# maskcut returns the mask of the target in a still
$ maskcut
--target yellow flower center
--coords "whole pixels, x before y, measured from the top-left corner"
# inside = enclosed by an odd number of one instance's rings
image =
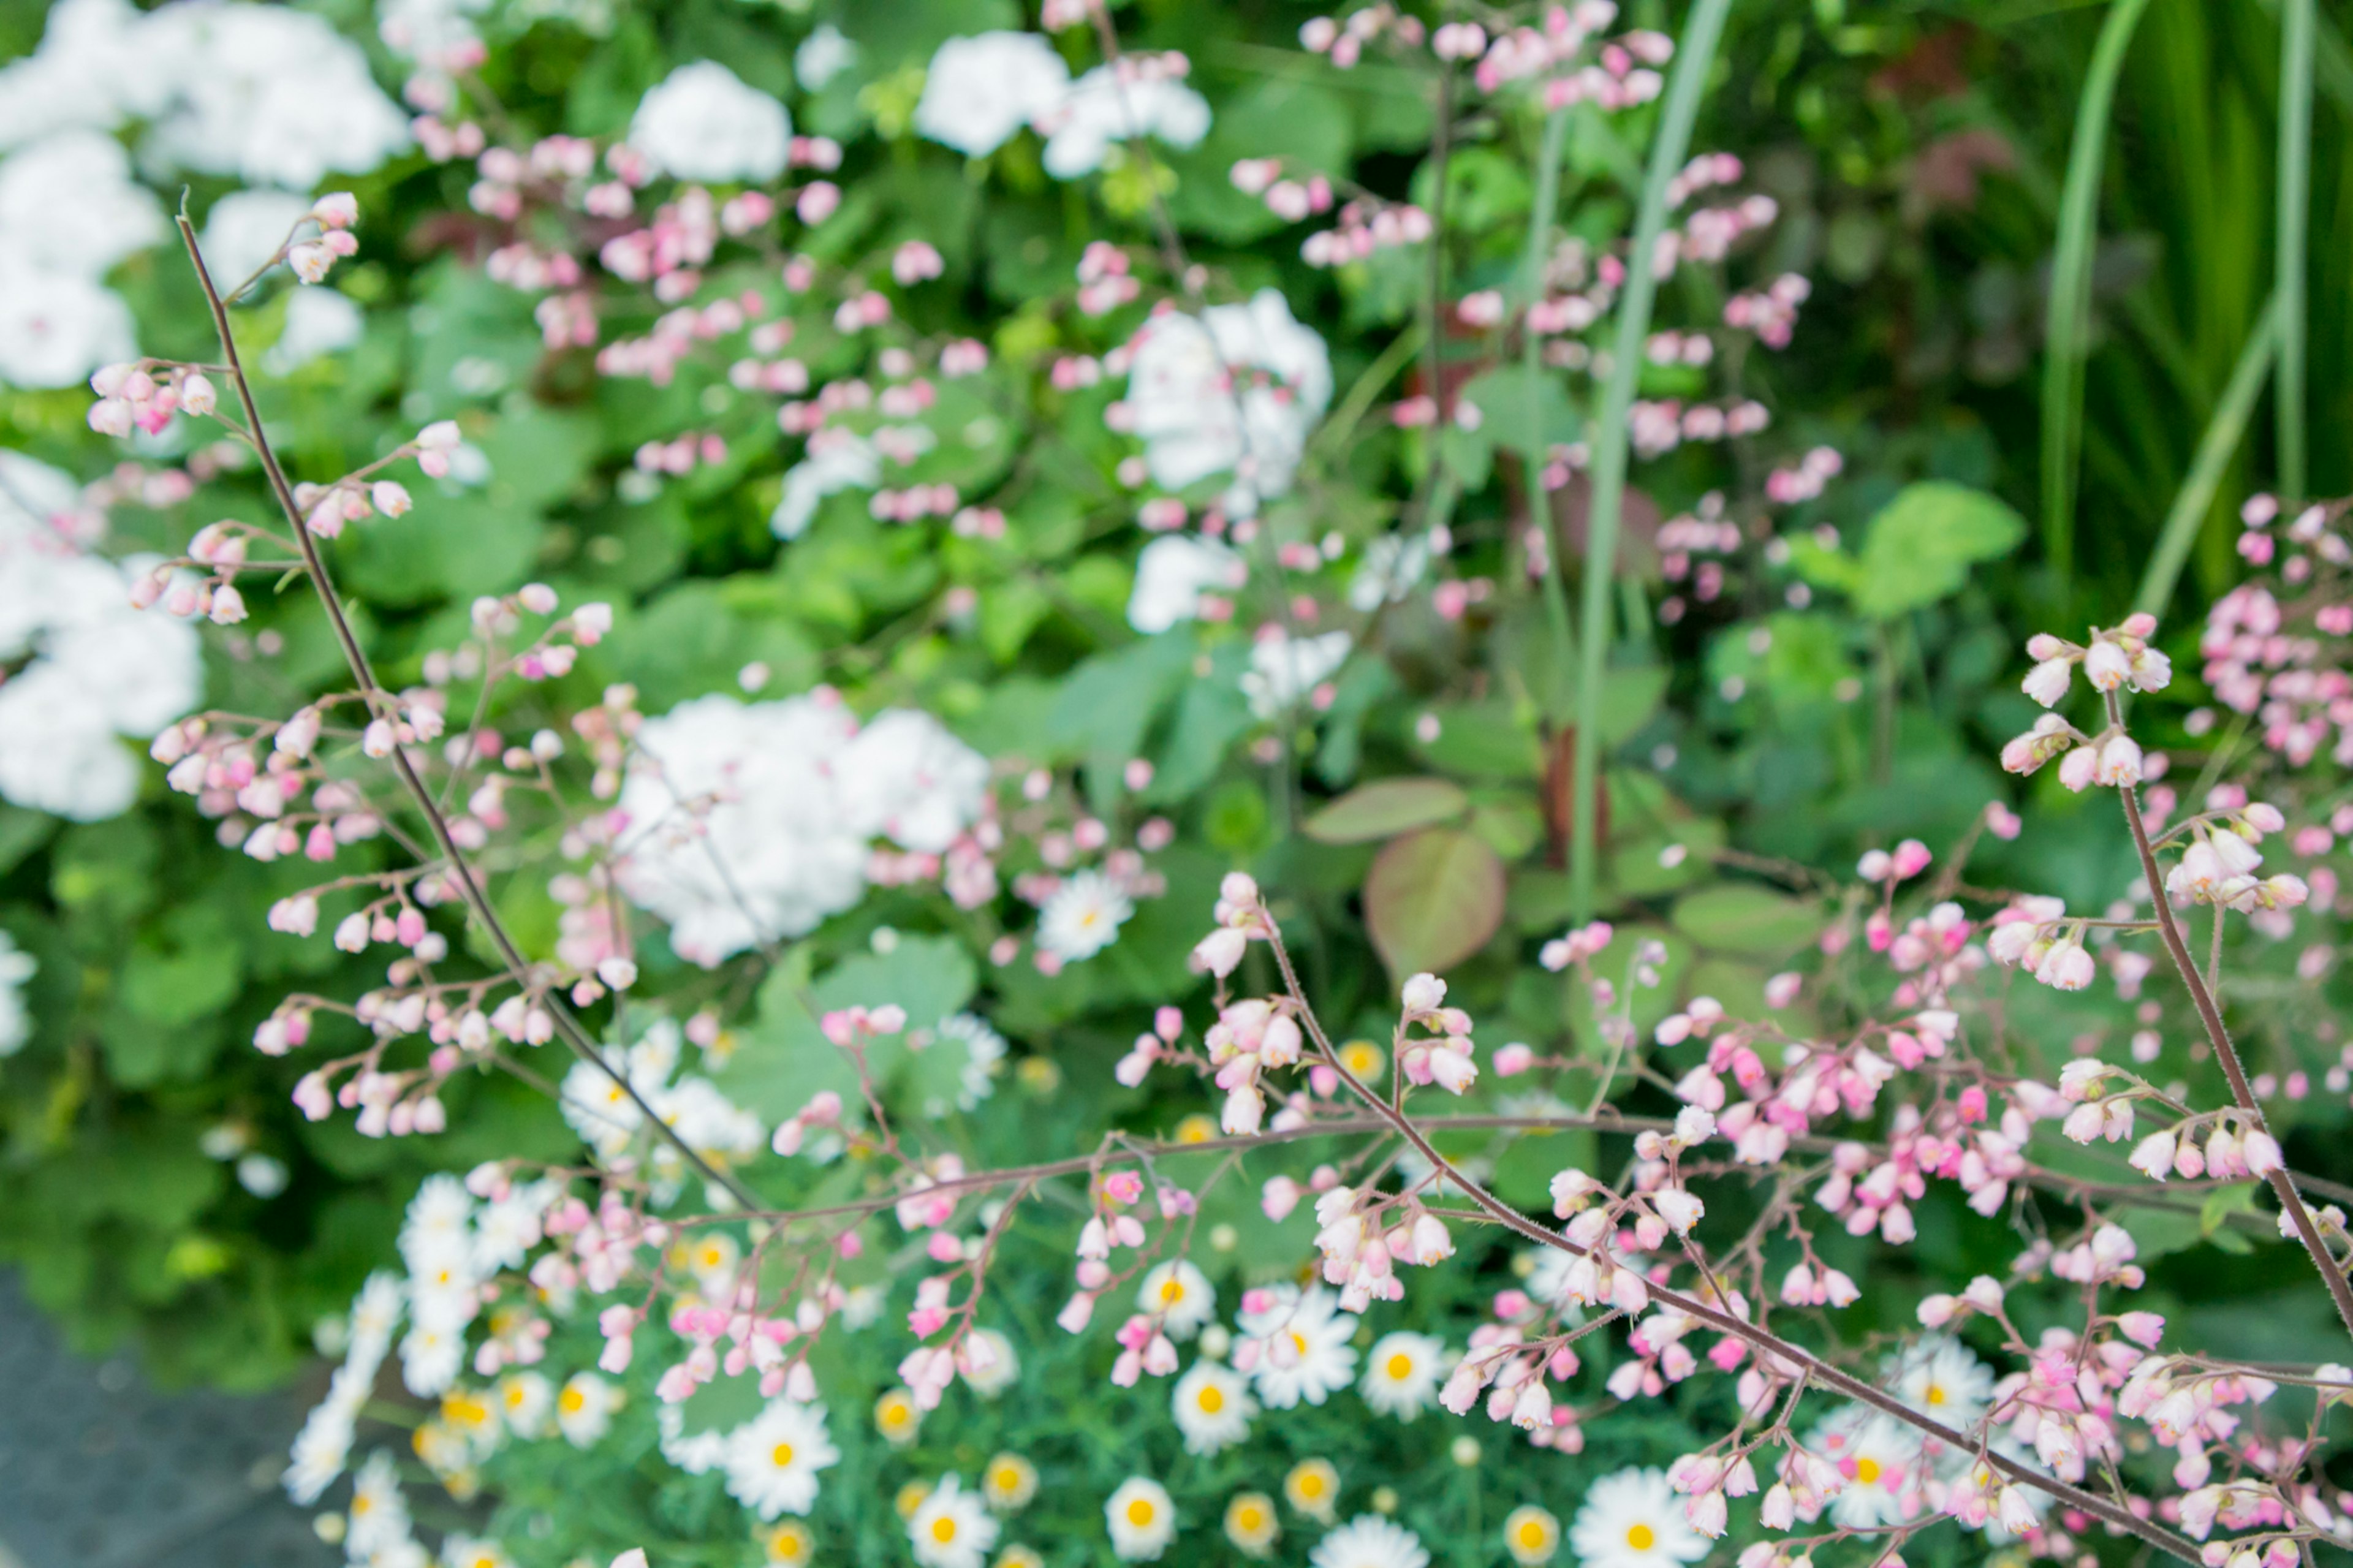
[[[1154,1504],[1146,1499],[1137,1498],[1128,1504],[1125,1511],[1127,1519],[1131,1525],[1139,1528],[1148,1527],[1154,1521],[1156,1515],[1156,1510]]]
[[[1289,1337],[1298,1355],[1303,1359],[1308,1352],[1310,1347],[1303,1335],[1295,1330],[1290,1332]]]
[[[1245,1505],[1237,1510],[1236,1521],[1239,1529],[1246,1532],[1256,1531],[1263,1526],[1264,1516],[1261,1510],[1254,1505]]]
[[[787,1468],[792,1464],[795,1451],[792,1445],[787,1442],[779,1442],[772,1451],[772,1462],[779,1468]]]
[[[1221,1389],[1212,1384],[1200,1389],[1198,1396],[1199,1408],[1205,1413],[1213,1415],[1220,1412],[1225,1403]]]
[[[1411,1356],[1403,1352],[1392,1354],[1387,1363],[1387,1374],[1392,1381],[1403,1381],[1412,1373],[1414,1364]]]
[[[1856,1479],[1866,1485],[1875,1484],[1882,1476],[1882,1467],[1876,1460],[1869,1458],[1862,1458],[1856,1460]]]
[[[1179,1279],[1172,1275],[1162,1283],[1159,1289],[1159,1294],[1164,1306],[1172,1306],[1182,1300],[1185,1294],[1185,1288]]]
[[[1320,1496],[1324,1489],[1324,1481],[1321,1474],[1311,1471],[1302,1476],[1298,1482],[1298,1490],[1302,1496],[1312,1499]]]
[[[366,1513],[373,1508],[373,1500],[366,1493],[354,1493],[351,1505],[351,1512],[355,1515]]]
[[[958,1526],[954,1517],[944,1514],[933,1521],[931,1528],[931,1532],[934,1540],[943,1544],[952,1542],[956,1536]]]
[[[579,1388],[566,1387],[559,1395],[559,1405],[564,1413],[575,1415],[584,1409],[586,1402],[585,1394]]]
[[[1926,1391],[1925,1399],[1926,1403],[1932,1406],[1938,1406],[1947,1403],[1947,1394],[1941,1384],[1931,1384]]]
[[[1648,1551],[1655,1546],[1657,1539],[1655,1531],[1647,1522],[1637,1522],[1627,1531],[1626,1540],[1629,1546],[1637,1551]]]

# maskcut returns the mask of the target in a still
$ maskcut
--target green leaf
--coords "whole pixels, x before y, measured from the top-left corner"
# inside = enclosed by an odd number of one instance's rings
[[[1394,841],[1376,858],[1363,891],[1366,918],[1371,940],[1393,972],[1398,975],[1446,970],[1479,951],[1497,931],[1504,910],[1506,879],[1503,863],[1487,843],[1469,833],[1449,827],[1430,827]]]
[[[1753,884],[1731,884],[1700,889],[1677,901],[1671,918],[1675,928],[1703,948],[1717,952],[1765,956],[1788,952],[1807,942],[1820,927],[1820,915],[1813,905]]]
[[[1302,827],[1307,836],[1327,844],[1352,844],[1388,838],[1414,829],[1448,822],[1460,816],[1469,803],[1462,787],[1442,778],[1408,778],[1383,779],[1348,792],[1306,818]]]
[[[1969,565],[2006,554],[2025,537],[2026,524],[2012,509],[1987,493],[1947,481],[1926,481],[1908,486],[1871,521],[1852,595],[1857,609],[1877,619],[1892,618],[1948,596],[1963,586]]]
[[[1519,1208],[1547,1213],[1551,1205],[1550,1185],[1552,1176],[1571,1166],[1590,1169],[1596,1162],[1595,1135],[1588,1129],[1571,1129],[1549,1133],[1524,1134],[1514,1138],[1496,1159],[1491,1184],[1495,1194]]]
[[[854,1116],[863,1099],[857,1067],[850,1055],[824,1037],[818,1021],[827,1012],[854,1005],[898,1005],[907,1013],[908,1033],[929,1029],[966,1005],[977,984],[976,968],[960,942],[952,938],[905,936],[887,953],[863,953],[846,959],[811,984],[807,947],[796,948],[760,987],[758,1019],[714,1081],[731,1098],[773,1121],[790,1116],[821,1089],[833,1089]],[[878,1092],[888,1087],[910,1058],[905,1034],[874,1040],[865,1047],[867,1070]]]

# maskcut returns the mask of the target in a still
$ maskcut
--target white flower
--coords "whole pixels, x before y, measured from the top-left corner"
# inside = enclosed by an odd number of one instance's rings
[[[683,1406],[666,1403],[656,1412],[659,1447],[664,1458],[688,1475],[701,1475],[727,1465],[731,1450],[731,1430],[714,1426],[705,1427],[691,1433],[686,1430]]]
[[[1251,651],[1251,668],[1241,676],[1240,684],[1255,714],[1263,719],[1273,719],[1338,670],[1352,649],[1352,638],[1343,630],[1294,639],[1278,633],[1254,642]]]
[[[1157,1482],[1143,1477],[1131,1477],[1111,1494],[1103,1510],[1113,1552],[1124,1562],[1157,1561],[1174,1536],[1177,1520],[1170,1494]]]
[[[956,1361],[958,1373],[974,1391],[985,1397],[994,1398],[1018,1379],[1020,1368],[1018,1356],[1010,1340],[999,1331],[986,1328],[974,1330],[958,1347]]]
[[[1570,1546],[1584,1568],[1669,1568],[1669,1564],[1696,1563],[1706,1555],[1709,1543],[1686,1523],[1681,1503],[1662,1469],[1635,1468],[1617,1471],[1592,1483],[1569,1531]]]
[[[1427,1568],[1430,1556],[1415,1533],[1388,1520],[1374,1514],[1365,1514],[1328,1532],[1308,1554],[1314,1568]]]
[[[1240,1373],[1219,1363],[1202,1358],[1174,1385],[1172,1412],[1187,1452],[1208,1457],[1243,1440],[1259,1408],[1250,1396],[1248,1381]]]
[[[1507,1552],[1521,1568],[1538,1568],[1556,1555],[1562,1531],[1557,1517],[1541,1506],[1526,1505],[1514,1510],[1504,1521],[1504,1532]]]
[[[144,155],[210,173],[238,175],[248,183],[309,191],[332,172],[371,172],[410,143],[406,115],[375,84],[364,53],[319,16],[267,4],[173,5],[157,10],[141,26],[143,46],[171,70],[169,106],[151,133]]]
[[[513,1568],[512,1561],[496,1542],[455,1533],[444,1539],[440,1560],[445,1568]]]
[[[1966,1346],[1947,1334],[1928,1334],[1887,1362],[1885,1385],[1908,1405],[1948,1426],[1967,1432],[1982,1416],[1992,1397],[1995,1376]]]
[[[389,1453],[380,1448],[373,1452],[355,1475],[351,1501],[346,1510],[347,1527],[344,1547],[350,1563],[385,1562],[405,1550],[413,1549],[410,1515],[398,1485],[396,1468]]]
[[[14,147],[67,127],[113,128],[129,113],[153,114],[169,90],[174,71],[145,47],[144,16],[126,0],[64,0],[49,8],[40,45],[35,54],[0,68],[0,147]]]
[[[555,1398],[555,1418],[560,1434],[576,1448],[593,1447],[609,1430],[612,1417],[626,1399],[620,1390],[595,1373],[584,1372],[574,1374],[565,1383]]]
[[[793,540],[804,532],[824,499],[847,489],[871,489],[880,482],[880,457],[870,442],[845,429],[828,427],[810,437],[805,458],[784,475],[782,494],[769,519],[772,531],[779,539]]]
[[[554,1409],[555,1391],[547,1378],[534,1371],[518,1371],[501,1380],[495,1390],[501,1417],[506,1428],[522,1438],[533,1438],[543,1435]]]
[[[332,1399],[312,1409],[291,1446],[290,1463],[281,1480],[291,1500],[300,1504],[312,1503],[343,1469],[353,1436],[357,1406]]]
[[[941,1020],[934,1031],[934,1045],[953,1041],[965,1051],[965,1063],[958,1070],[957,1108],[968,1111],[991,1096],[1008,1048],[1005,1037],[978,1015],[960,1012]],[[944,1114],[944,1105],[934,1110],[927,1106],[926,1114]]]
[[[1333,387],[1328,351],[1321,336],[1294,320],[1282,295],[1268,288],[1244,304],[1215,305],[1197,317],[1174,311],[1155,317],[1135,336],[1125,402],[1155,483],[1175,490],[1218,473],[1236,475],[1223,500],[1229,515],[1250,515],[1261,500],[1287,491],[1314,426],[1329,404]]]
[[[912,122],[916,133],[976,158],[988,155],[1041,115],[1057,109],[1069,90],[1069,69],[1049,40],[1037,33],[994,31],[944,41],[933,57]]]
[[[1350,1344],[1358,1319],[1337,1310],[1337,1297],[1319,1285],[1302,1293],[1290,1287],[1275,1287],[1275,1300],[1262,1312],[1243,1314],[1240,1320],[1243,1334],[1264,1342],[1254,1373],[1258,1396],[1266,1406],[1291,1409],[1303,1401],[1317,1405],[1353,1379],[1357,1357]]]
[[[21,990],[38,969],[36,961],[18,948],[6,931],[0,930],[0,1058],[17,1054],[31,1037],[31,1021]]]
[[[119,296],[87,278],[34,268],[0,252],[0,383],[28,388],[57,388],[77,384],[102,365],[132,358],[137,352],[131,311]]]
[[[840,1456],[827,1436],[825,1406],[780,1398],[770,1401],[762,1413],[729,1436],[723,1460],[729,1493],[765,1521],[785,1512],[806,1516],[819,1491],[818,1473],[837,1463]]]
[[[1377,1411],[1409,1422],[1433,1403],[1451,1363],[1442,1342],[1432,1336],[1409,1331],[1395,1331],[1381,1338],[1370,1348],[1359,1389],[1366,1403]]]
[[[628,142],[667,173],[680,179],[712,182],[765,182],[776,178],[786,167],[791,138],[790,119],[782,102],[745,83],[723,64],[705,59],[681,66],[644,96],[631,121]]]
[[[286,297],[284,325],[278,339],[262,356],[262,367],[273,375],[286,375],[319,358],[355,346],[364,335],[364,316],[359,306],[346,296],[330,288],[303,288]]]
[[[1348,590],[1349,605],[1360,613],[1370,614],[1385,603],[1402,602],[1426,573],[1432,552],[1432,541],[1428,531],[1410,536],[1394,531],[1377,536],[1366,544],[1359,565]]]
[[[1039,123],[1050,136],[1043,161],[1046,171],[1058,179],[1073,179],[1100,168],[1112,144],[1145,135],[1176,147],[1187,149],[1198,143],[1209,127],[1210,112],[1207,100],[1190,88],[1132,58],[1118,65],[1103,65],[1086,73]]]
[[[804,934],[824,918],[851,907],[863,891],[871,836],[906,834],[903,848],[942,848],[977,816],[985,797],[987,763],[921,715],[879,715],[864,735],[848,709],[811,697],[748,705],[717,694],[685,703],[642,726],[638,738],[640,755],[617,803],[624,822],[618,880],[631,900],[670,921],[673,949],[707,966],[763,942]]]
[[[419,1321],[404,1336],[400,1347],[404,1384],[410,1393],[423,1396],[436,1396],[449,1391],[462,1369],[465,1346],[463,1326],[451,1327],[434,1322]]]
[[[1154,539],[1140,553],[1127,614],[1132,627],[1149,636],[1197,617],[1203,592],[1232,593],[1247,582],[1247,564],[1233,549],[1217,541],[1180,532]]]
[[[155,195],[132,181],[128,156],[115,138],[92,131],[61,131],[18,152],[0,164],[0,252],[27,267],[97,279],[124,258],[158,241],[167,230]]]
[[[1085,870],[1065,879],[1042,906],[1037,933],[1039,947],[1069,963],[1090,958],[1116,941],[1119,928],[1134,913],[1134,905],[1114,881],[1098,871]]]
[[[201,241],[202,253],[217,286],[225,291],[244,280],[274,254],[313,205],[305,195],[270,190],[248,190],[231,193],[214,203],[206,216]]]
[[[1136,1295],[1138,1311],[1161,1314],[1161,1328],[1174,1339],[1188,1339],[1208,1321],[1215,1311],[1216,1290],[1204,1273],[1187,1259],[1180,1258],[1162,1262],[1145,1273]]]
[[[860,50],[831,22],[819,25],[801,42],[795,53],[794,68],[797,81],[806,92],[821,92],[835,78],[856,62]]]
[[[1000,1533],[1000,1523],[989,1514],[980,1495],[963,1489],[959,1478],[950,1474],[929,1493],[909,1520],[909,1535],[913,1557],[921,1568],[979,1568]]]
[[[1848,1479],[1831,1506],[1831,1519],[1842,1528],[1869,1529],[1896,1523],[1917,1515],[1925,1505],[1921,1489],[1926,1478],[1918,1440],[1910,1428],[1861,1405],[1845,1405],[1823,1422],[1807,1446],[1810,1450],[1831,1460]]]

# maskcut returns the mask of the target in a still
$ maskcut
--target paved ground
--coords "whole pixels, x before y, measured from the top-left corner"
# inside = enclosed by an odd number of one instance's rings
[[[294,1396],[240,1397],[206,1393],[164,1395],[147,1387],[128,1358],[92,1364],[69,1356],[48,1323],[18,1294],[12,1278],[0,1273],[0,1568],[330,1568],[340,1557],[315,1539],[307,1513],[287,1502],[275,1482],[304,1409]]]

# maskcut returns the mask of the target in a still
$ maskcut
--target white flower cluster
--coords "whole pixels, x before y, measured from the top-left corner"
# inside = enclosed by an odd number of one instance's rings
[[[723,64],[704,59],[681,66],[645,95],[633,117],[628,136],[629,145],[647,155],[662,172],[681,179],[715,183],[773,180],[786,168],[791,144],[791,122],[785,106],[771,95],[745,83]]]
[[[715,694],[689,701],[644,725],[638,737],[639,758],[617,802],[620,886],[631,900],[670,922],[673,949],[706,967],[766,941],[799,935],[855,903],[865,889],[871,845],[882,837],[913,853],[943,855],[981,815],[987,795],[988,762],[924,713],[888,710],[862,725],[846,707],[824,694],[749,704]]]
[[[121,564],[85,552],[81,542],[96,531],[70,477],[14,452],[0,450],[0,669],[16,666],[0,683],[0,798],[84,822],[116,816],[132,805],[139,787],[140,763],[120,737],[149,738],[195,706],[203,689],[198,639],[194,627],[161,611],[132,608],[130,595],[141,564]]]
[[[1186,66],[1181,56],[1134,56],[1094,68],[1072,83],[1066,65],[1050,42],[1040,34],[997,31],[946,40],[932,59],[913,122],[917,133],[974,157],[988,156],[1027,126],[1047,138],[1043,166],[1057,179],[1077,178],[1102,167],[1113,142],[1147,136],[1182,149],[1197,145],[1208,129],[1211,112],[1205,99],[1182,82]]]
[[[287,6],[181,0],[144,14],[124,0],[67,0],[51,9],[39,49],[0,71],[0,380],[33,388],[71,385],[99,366],[134,356],[133,326],[126,306],[101,280],[116,262],[169,235],[160,203],[132,177],[132,163],[116,133],[133,122],[144,124],[139,166],[161,178],[178,169],[233,176],[253,184],[308,192],[331,171],[367,173],[409,142],[406,117],[373,81],[364,54],[320,16]]]
[[[1129,429],[1145,443],[1145,459],[1153,481],[1166,489],[1178,489],[1216,474],[1235,476],[1223,501],[1229,516],[1252,515],[1261,500],[1287,492],[1313,428],[1328,405],[1334,386],[1328,351],[1321,336],[1294,319],[1280,291],[1263,289],[1247,303],[1209,307],[1197,317],[1176,311],[1155,315],[1133,341],[1125,409]]]
[[[400,1281],[388,1273],[372,1274],[355,1299],[346,1327],[346,1358],[333,1375],[327,1396],[311,1413],[292,1446],[291,1460],[282,1483],[297,1503],[311,1503],[343,1470],[348,1459],[358,1411],[369,1396],[403,1310],[404,1289]]]
[[[683,1033],[674,1020],[659,1019],[634,1045],[608,1056],[613,1067],[684,1142],[706,1161],[723,1165],[755,1155],[765,1147],[766,1131],[758,1118],[730,1101],[707,1078],[678,1072],[684,1044]],[[571,1067],[560,1089],[562,1114],[581,1136],[608,1162],[628,1152],[643,1123],[643,1113],[611,1074],[584,1060]],[[674,1190],[684,1175],[684,1161],[668,1142],[656,1142],[650,1149],[654,1173],[661,1186]]]

